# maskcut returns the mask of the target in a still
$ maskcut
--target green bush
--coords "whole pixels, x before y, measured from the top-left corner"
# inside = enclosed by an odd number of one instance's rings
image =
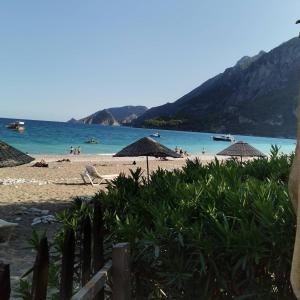
[[[126,241],[131,243],[134,297],[138,299],[209,299],[213,300],[230,299],[295,299],[292,292],[289,278],[295,231],[295,216],[288,196],[287,181],[293,155],[279,154],[278,148],[273,147],[271,157],[246,162],[242,164],[233,160],[221,163],[217,160],[203,166],[199,160],[188,161],[183,169],[171,172],[160,169],[152,174],[150,183],[146,184],[140,169],[128,176],[122,175],[111,183],[106,192],[100,192],[94,197],[94,201],[100,201],[102,206],[107,236],[109,243]]]

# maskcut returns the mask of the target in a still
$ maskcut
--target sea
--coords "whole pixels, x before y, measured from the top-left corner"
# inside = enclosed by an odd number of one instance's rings
[[[82,154],[112,154],[117,152],[129,144],[143,137],[147,137],[154,133],[159,132],[161,137],[156,140],[172,149],[177,146],[192,155],[200,154],[204,148],[206,153],[215,154],[230,145],[230,143],[221,141],[212,141],[213,133],[177,131],[126,127],[116,127],[96,125],[70,124],[72,123],[28,120],[17,119],[25,122],[25,132],[19,132],[8,129],[4,126],[17,120],[0,118],[0,139],[24,152],[32,154],[67,154],[71,146],[76,147],[80,146]],[[270,152],[271,145],[276,145],[280,147],[280,151],[284,153],[290,153],[295,150],[296,140],[292,139],[261,137],[254,136],[234,135],[236,141],[243,141],[250,144],[266,154]],[[98,140],[100,144],[87,144],[84,142],[92,138]]]

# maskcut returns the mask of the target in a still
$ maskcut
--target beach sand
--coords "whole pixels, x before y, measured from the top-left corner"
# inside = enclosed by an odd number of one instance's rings
[[[115,158],[110,155],[35,155],[36,161],[43,159],[49,164],[49,168],[44,168],[32,167],[33,163],[11,168],[0,168],[0,219],[12,222],[17,222],[19,225],[15,230],[9,242],[5,244],[0,244],[0,260],[10,265],[13,290],[18,282],[19,277],[33,265],[35,257],[35,252],[24,248],[28,246],[28,241],[31,237],[33,228],[39,232],[47,231],[47,235],[51,241],[52,234],[58,229],[59,224],[55,223],[51,224],[39,224],[31,227],[32,220],[41,214],[29,210],[33,208],[48,210],[48,214],[56,215],[54,214],[69,206],[74,197],[81,196],[92,196],[100,189],[105,189],[106,185],[94,186],[83,184],[80,174],[84,171],[86,165],[94,165],[100,174],[106,175],[123,173],[128,174],[130,169],[142,168],[146,175],[146,162],[145,157],[121,158]],[[185,163],[186,159],[171,159],[167,161],[163,161],[155,158],[149,158],[149,167],[151,172],[159,167],[165,169],[172,170],[176,168],[181,168]],[[200,156],[201,161],[206,162],[213,160],[214,156],[206,154]],[[62,159],[70,159],[71,162],[56,162]],[[137,165],[131,165],[135,159]]]
[[[63,201],[69,201],[72,197],[81,196],[87,196],[95,194],[98,189],[105,189],[105,184],[98,186],[84,185],[80,175],[85,169],[85,165],[94,165],[100,174],[106,175],[123,173],[128,174],[130,169],[134,170],[140,166],[146,175],[146,161],[144,157],[124,158],[117,158],[107,155],[81,155],[79,156],[39,155],[35,157],[37,162],[43,159],[49,164],[49,168],[40,168],[32,167],[33,163],[26,165],[10,168],[4,168],[0,169],[0,208],[6,205],[17,204],[22,204],[30,202],[37,204],[44,202],[59,203]],[[150,171],[156,170],[158,167],[171,170],[175,168],[181,168],[185,163],[185,159],[172,159],[165,161],[153,158],[149,158],[149,165]],[[212,155],[203,155],[199,158],[205,162],[209,161],[215,157]],[[1,180],[11,181],[14,184],[1,185]],[[71,159],[71,162],[55,162],[65,158]],[[131,164],[135,159],[136,165]]]

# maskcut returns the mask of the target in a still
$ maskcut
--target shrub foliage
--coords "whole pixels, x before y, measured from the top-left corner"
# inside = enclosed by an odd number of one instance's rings
[[[269,158],[256,159],[241,164],[233,159],[222,163],[217,160],[205,165],[198,160],[188,161],[182,170],[168,171],[160,169],[152,174],[150,183],[146,184],[140,168],[131,172],[130,176],[121,175],[109,185],[108,190],[95,195],[94,201],[100,201],[103,209],[106,234],[106,248],[110,248],[113,242],[131,242],[134,297],[138,299],[268,299],[294,299],[289,279],[295,231],[295,215],[288,195],[287,184],[290,167],[294,156],[279,154],[278,147],[273,147]],[[77,205],[71,215],[63,217],[67,226],[77,226],[72,220],[89,211]]]

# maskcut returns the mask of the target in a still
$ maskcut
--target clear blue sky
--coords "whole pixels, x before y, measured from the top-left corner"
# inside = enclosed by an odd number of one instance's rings
[[[79,118],[103,108],[115,106],[143,104],[149,107],[174,101],[206,80],[234,64],[242,56],[255,54],[261,50],[268,50],[297,35],[300,30],[294,23],[300,16],[300,0],[135,0],[118,1],[74,0],[54,0],[48,1],[34,0],[8,0],[0,3],[0,117],[8,117],[65,121],[72,117]]]

